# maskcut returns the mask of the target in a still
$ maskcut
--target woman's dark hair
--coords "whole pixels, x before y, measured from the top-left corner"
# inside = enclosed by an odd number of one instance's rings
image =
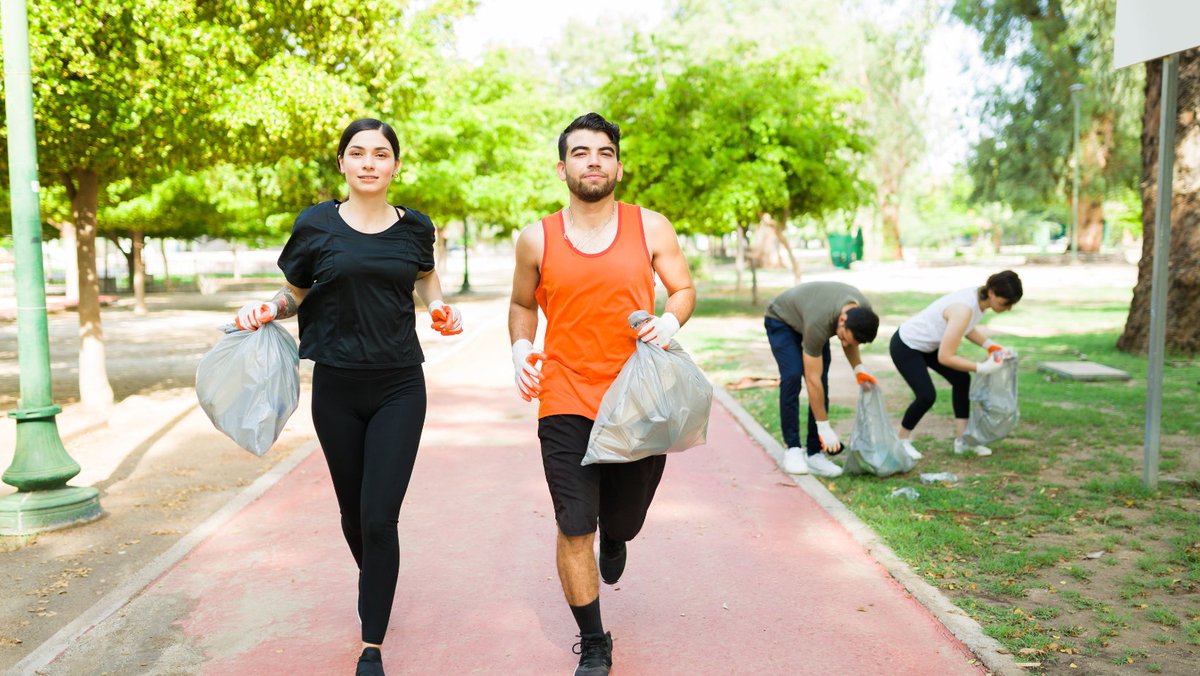
[[[558,141],[558,150],[560,161],[565,161],[567,149],[567,137],[572,132],[580,129],[600,132],[606,134],[615,147],[617,160],[620,160],[620,129],[616,123],[610,122],[596,112],[590,112],[573,120],[560,135]]]
[[[1010,305],[1017,303],[1023,295],[1023,288],[1022,283],[1017,274],[1009,269],[990,276],[984,286],[979,288],[978,294],[981,301],[987,299],[989,291],[993,291],[995,295],[1008,301]]]
[[[876,338],[879,325],[879,317],[868,307],[856,306],[846,311],[845,327],[854,337],[857,342],[861,344],[871,343]]]
[[[394,157],[399,157],[399,142],[395,130],[389,125],[375,118],[362,118],[354,121],[347,126],[341,136],[337,151],[337,157],[342,158],[353,137],[360,132],[370,130],[379,130],[390,143]]]

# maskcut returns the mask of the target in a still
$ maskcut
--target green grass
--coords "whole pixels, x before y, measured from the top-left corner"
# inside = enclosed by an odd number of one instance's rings
[[[945,441],[915,431],[915,441],[927,452],[918,472],[956,471],[965,479],[952,485],[922,485],[914,473],[885,478],[844,476],[835,480],[838,498],[878,533],[919,574],[946,593],[1011,650],[1045,648],[1065,636],[1081,639],[1083,654],[1123,663],[1146,657],[1139,646],[1120,645],[1135,617],[1123,608],[1136,606],[1137,620],[1176,629],[1187,643],[1200,646],[1200,614],[1178,604],[1200,588],[1200,524],[1194,506],[1200,497],[1200,475],[1191,463],[1200,431],[1200,367],[1191,361],[1167,368],[1164,380],[1161,468],[1183,480],[1179,483],[1161,482],[1155,491],[1143,487],[1140,474],[1143,419],[1146,401],[1146,357],[1116,351],[1117,330],[1128,311],[1128,290],[1101,289],[1086,298],[1025,299],[1015,312],[989,317],[992,326],[1022,335],[1006,336],[1002,343],[1020,351],[1019,384],[1022,419],[1011,437],[993,445],[993,457],[968,460],[950,455]],[[717,318],[706,332],[690,328],[688,346],[697,362],[720,383],[747,375],[773,376],[773,362],[750,364],[748,354],[768,355],[761,321],[766,302],[779,290],[761,289],[763,302],[756,306],[723,287],[712,293],[702,287],[696,316]],[[1054,379],[1036,370],[1040,361],[1077,359],[1082,356],[1132,373],[1127,382],[1077,382]],[[897,326],[938,296],[907,291],[870,295],[884,325]],[[777,389],[736,390],[730,393],[770,434],[780,438]],[[909,391],[896,373],[877,369],[893,417],[898,418]],[[929,417],[951,418],[949,386],[935,375],[939,397]],[[1027,338],[1021,327],[1070,326],[1075,333]],[[855,411],[835,404],[830,417],[848,435]],[[899,502],[889,494],[902,485],[918,489],[919,500]],[[864,347],[863,356],[887,358],[886,339]],[[1036,588],[1051,592],[1040,604],[1028,600]],[[1085,553],[1105,550],[1100,560],[1084,559]]]

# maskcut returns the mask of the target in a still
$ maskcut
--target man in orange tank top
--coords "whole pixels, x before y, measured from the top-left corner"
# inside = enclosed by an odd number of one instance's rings
[[[607,676],[612,662],[612,638],[602,627],[598,575],[608,584],[615,584],[625,568],[627,542],[639,533],[665,466],[665,456],[653,456],[633,463],[580,465],[601,399],[640,340],[665,347],[695,308],[695,294],[687,264],[670,221],[656,212],[616,201],[612,192],[621,178],[620,128],[594,112],[575,119],[559,137],[558,177],[569,187],[569,206],[526,228],[518,238],[509,320],[517,388],[525,400],[539,399],[539,434],[545,473],[558,525],[556,563],[564,594],[580,630],[578,676]],[[633,332],[626,319],[635,309],[654,313],[654,276],[656,272],[668,294],[664,312]],[[539,307],[547,319],[544,352],[535,352],[532,344],[537,332]],[[593,548],[597,527],[600,531],[599,566]]]

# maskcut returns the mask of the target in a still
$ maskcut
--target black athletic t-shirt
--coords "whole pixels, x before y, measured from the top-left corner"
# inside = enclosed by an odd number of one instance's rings
[[[349,227],[337,210],[337,201],[330,200],[305,209],[296,219],[292,234],[277,261],[289,284],[309,290],[299,308],[300,356],[324,365],[345,368],[399,368],[423,363],[423,354],[416,336],[413,294],[417,273],[434,269],[435,228],[427,215],[402,206],[403,214],[389,229],[368,235]]]

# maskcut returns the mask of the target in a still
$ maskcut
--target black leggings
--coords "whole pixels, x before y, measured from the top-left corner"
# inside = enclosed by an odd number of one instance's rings
[[[890,354],[897,369],[915,394],[915,398],[906,411],[901,423],[905,430],[912,431],[936,400],[936,391],[928,371],[931,369],[943,376],[952,386],[952,403],[955,419],[967,419],[969,414],[969,399],[970,377],[968,373],[954,369],[940,363],[937,358],[937,351],[929,352],[920,352],[905,344],[897,331],[893,336],[890,343]]]
[[[316,432],[326,458],[341,513],[342,531],[360,570],[358,608],[362,624],[362,641],[381,645],[385,635],[395,592],[399,568],[398,515],[412,474],[426,412],[425,385],[422,366],[376,370],[345,369],[316,364],[313,374],[312,416]]]

